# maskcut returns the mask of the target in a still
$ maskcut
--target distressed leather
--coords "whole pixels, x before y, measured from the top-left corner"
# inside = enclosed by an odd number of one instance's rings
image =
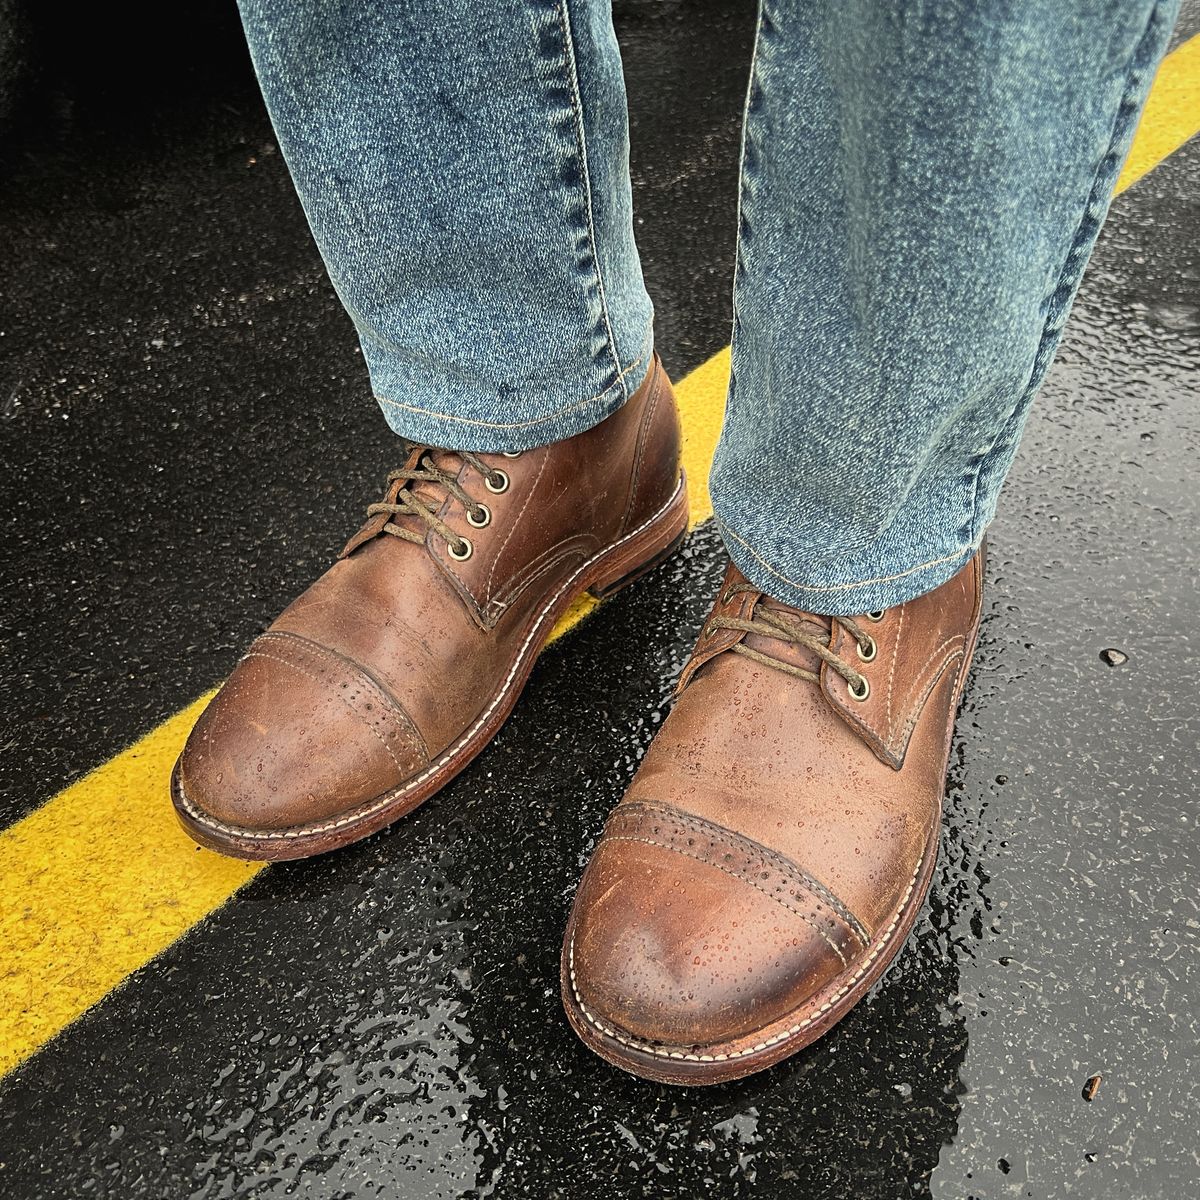
[[[868,664],[855,659],[856,643],[835,618],[823,618],[833,644],[871,683],[866,701],[852,699],[844,679],[803,646],[711,625],[713,616],[749,617],[759,603],[796,614],[757,591],[728,590],[747,581],[731,565],[680,682],[676,703],[600,839],[578,890],[564,948],[568,1006],[602,1033],[616,1052],[627,1046],[701,1063],[804,1010],[815,996],[839,994],[839,983],[859,980],[881,941],[917,903],[937,842],[953,713],[980,616],[982,570],[978,554],[957,575],[933,592],[884,612],[879,620],[855,618],[876,639],[877,653]],[[732,652],[743,639],[756,650],[810,671],[820,668],[820,684]]]
[[[622,408],[582,435],[516,455],[484,454],[478,457],[511,481],[501,495],[486,488],[484,475],[449,451],[433,451],[439,467],[454,469],[464,491],[492,514],[485,529],[470,525],[465,504],[425,483],[419,487],[438,502],[437,516],[473,546],[466,562],[451,557],[448,541],[431,530],[419,545],[383,532],[388,516],[372,517],[349,542],[338,561],[290,606],[253,645],[197,722],[178,765],[178,781],[188,806],[226,827],[256,831],[286,829],[331,820],[395,789],[449,751],[490,709],[528,649],[534,624],[579,575],[581,566],[652,518],[679,489],[680,427],[671,385],[656,357],[645,382]],[[415,517],[404,516],[396,522],[426,534]],[[417,447],[408,458],[413,466],[424,451]]]

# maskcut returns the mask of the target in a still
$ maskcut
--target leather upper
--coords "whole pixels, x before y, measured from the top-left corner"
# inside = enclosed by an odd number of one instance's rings
[[[484,454],[477,457],[509,480],[502,490],[489,489],[485,476],[449,451],[431,451],[438,466],[455,472],[460,488],[491,515],[484,529],[471,525],[464,503],[423,483],[421,487],[451,532],[471,542],[470,558],[457,562],[446,538],[430,530],[419,545],[385,533],[386,514],[370,518],[329,570],[291,604],[249,651],[198,721],[180,760],[179,781],[190,802],[226,825],[275,830],[320,820],[381,796],[449,750],[490,706],[512,672],[548,602],[571,585],[582,565],[659,510],[677,488],[680,434],[672,387],[656,357],[645,382],[625,405],[597,426],[570,439],[514,455]],[[415,517],[405,516],[396,522],[425,534]],[[426,450],[416,447],[408,459],[415,464]]]
[[[832,643],[871,683],[866,701],[856,701],[842,677],[803,647],[711,625],[720,613],[747,618],[764,598],[731,566],[681,681],[677,701],[602,836],[577,893],[566,949],[579,1002],[604,1023],[646,1043],[684,1046],[719,1045],[780,1020],[839,978],[852,975],[910,899],[922,865],[937,840],[951,725],[964,663],[979,618],[981,573],[978,555],[942,588],[883,613],[878,621],[856,618],[878,644],[870,663],[857,661],[855,643],[837,618],[823,618]],[[740,642],[808,671],[820,668],[819,684],[732,652]]]

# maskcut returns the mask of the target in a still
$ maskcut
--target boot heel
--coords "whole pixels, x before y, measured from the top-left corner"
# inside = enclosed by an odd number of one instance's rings
[[[686,479],[681,471],[679,485],[672,499],[655,519],[625,544],[619,544],[599,563],[585,589],[597,599],[605,599],[655,568],[673,554],[683,542],[688,529],[688,505]]]
[[[628,573],[612,581],[602,585],[598,583],[592,585],[588,590],[598,600],[606,599],[651,571],[669,558],[682,544],[686,535],[686,530],[677,535],[667,547]]]

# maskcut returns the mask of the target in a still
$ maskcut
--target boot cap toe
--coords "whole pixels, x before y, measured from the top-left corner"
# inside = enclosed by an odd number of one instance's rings
[[[577,1003],[592,1024],[649,1044],[693,1047],[712,1046],[745,1037],[793,1013],[852,965],[866,946],[825,904],[804,890],[783,886],[766,847],[760,862],[746,862],[744,840],[733,834],[728,850],[713,850],[710,837],[677,823],[673,831],[652,813],[636,814],[637,832],[619,824],[602,838],[579,888],[566,948],[568,972]]]
[[[178,785],[187,804],[202,818],[239,829],[272,830],[309,825],[351,812],[396,788],[427,764],[428,757],[420,737],[404,711],[377,681],[355,662],[295,635],[269,632],[258,639],[202,714],[187,741],[178,768]]]

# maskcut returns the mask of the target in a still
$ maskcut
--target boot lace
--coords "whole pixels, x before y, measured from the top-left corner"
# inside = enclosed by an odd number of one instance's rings
[[[415,517],[430,531],[436,532],[447,544],[451,551],[461,555],[470,554],[470,544],[437,516],[433,508],[411,490],[414,484],[428,482],[443,489],[465,506],[470,523],[483,527],[490,519],[490,510],[467,493],[457,479],[458,472],[444,469],[434,462],[432,449],[426,449],[413,467],[394,470],[389,473],[386,484],[389,493],[394,483],[403,482],[393,501],[372,503],[367,510],[368,517],[386,514],[390,517]],[[510,481],[507,473],[486,463],[476,453],[455,450],[454,455],[482,474],[489,490],[498,494],[507,490]],[[382,532],[416,544],[423,544],[426,535],[389,521],[382,528]],[[519,454],[513,453],[505,456],[515,458]]]
[[[865,700],[869,692],[869,680],[849,662],[831,649],[832,620],[806,614],[800,615],[765,608],[759,604],[748,617],[714,616],[705,629],[710,636],[720,629],[735,630],[804,647],[816,655],[847,682],[851,695],[858,700]],[[821,679],[817,673],[776,658],[739,642],[730,648],[736,653],[799,678],[818,683]],[[877,650],[875,640],[856,618],[839,616],[835,620],[850,633],[857,645],[860,661],[869,662],[875,657]],[[729,586],[724,596],[726,603],[738,594],[760,591],[752,585],[743,583]],[[882,613],[869,613],[867,619],[878,620]]]

